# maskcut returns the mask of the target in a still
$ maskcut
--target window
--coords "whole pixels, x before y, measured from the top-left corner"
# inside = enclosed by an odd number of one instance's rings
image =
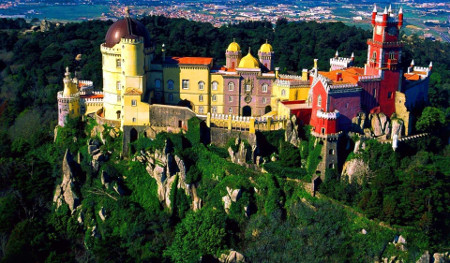
[[[214,81],[213,83],[212,81],[212,90],[218,90],[218,82]]]
[[[136,123],[136,118],[134,116],[132,119],[133,124],[135,121]]]
[[[212,96],[212,101],[217,101],[217,96],[215,95]]]
[[[345,106],[345,108],[348,108],[349,107],[349,103],[346,103]]]
[[[118,81],[116,83],[116,88],[117,90],[121,90],[121,83],[122,82]]]
[[[330,155],[334,155],[334,149],[330,149],[329,152]]]
[[[388,92],[388,99],[391,99],[392,97],[392,92]]]
[[[168,88],[169,90],[173,90],[174,88],[174,84],[173,80],[168,80],[167,85],[168,83]]]
[[[230,107],[228,111],[231,115],[233,113],[233,109]]]
[[[137,101],[136,100],[132,100],[131,103],[132,106],[137,106]]]
[[[212,109],[212,113],[217,113],[217,106],[213,106]]]
[[[391,59],[391,60],[395,59],[395,53],[394,52],[390,52],[389,55],[389,59]]]
[[[330,163],[329,166],[329,168],[334,169],[335,165],[334,167],[334,163]]]
[[[199,101],[202,102],[203,100],[203,95],[199,95]]]
[[[198,89],[200,90],[204,90],[204,85],[206,84],[202,81],[201,80],[198,84]]]
[[[199,113],[203,113],[204,111],[204,107],[203,106],[199,106]]]
[[[161,89],[161,80],[157,79],[155,81],[155,88],[157,89]]]
[[[325,128],[321,128],[321,133],[324,134],[325,134]]]
[[[189,89],[189,80],[185,79],[183,80],[182,81],[182,89]]]
[[[229,102],[232,102],[233,101],[233,97],[231,96],[229,96]]]
[[[373,97],[376,98],[377,96],[377,91],[375,88],[373,91]]]
[[[245,86],[245,90],[246,92],[250,92],[251,90],[251,85],[250,84],[246,84]]]
[[[228,89],[229,91],[233,91],[234,89],[234,82],[229,82],[228,85]]]
[[[319,94],[317,101],[317,106],[321,107],[319,106],[321,106],[322,99],[320,95]]]
[[[168,100],[171,101],[173,101],[173,94],[169,94],[168,96]]]
[[[286,96],[286,90],[284,89],[282,89],[281,94],[281,96]]]
[[[120,59],[116,59],[116,66],[117,68],[121,68],[121,60]]]
[[[373,52],[372,59],[374,62],[376,60],[377,54],[376,52]]]
[[[117,95],[117,102],[120,102],[121,100],[121,95]]]
[[[268,91],[268,85],[267,84],[263,84],[262,87],[262,91],[263,93],[267,93]]]
[[[262,99],[262,103],[264,104],[268,101],[267,100],[264,96]]]

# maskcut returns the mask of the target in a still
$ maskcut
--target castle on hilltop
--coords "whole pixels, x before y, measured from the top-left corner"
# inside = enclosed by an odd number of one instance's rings
[[[64,90],[58,93],[59,125],[63,126],[67,117],[91,114],[97,121],[119,128],[124,132],[125,143],[136,139],[140,132],[147,134],[151,131],[175,131],[188,129],[187,120],[195,116],[205,120],[208,127],[216,127],[231,130],[238,128],[253,134],[256,130],[270,130],[284,128],[291,115],[296,115],[301,122],[312,126],[312,134],[325,142],[328,157],[337,151],[334,143],[343,132],[353,131],[358,118],[370,114],[383,113],[388,117],[394,116],[403,120],[406,136],[410,130],[410,110],[417,105],[427,102],[428,84],[432,63],[427,67],[416,67],[413,62],[404,75],[399,65],[402,60],[402,50],[403,44],[399,38],[399,31],[403,24],[402,8],[395,14],[390,6],[379,15],[375,6],[372,15],[373,37],[367,41],[368,48],[367,59],[364,68],[354,67],[354,54],[349,58],[339,57],[338,51],[330,60],[330,71],[319,71],[316,59],[312,70],[304,69],[300,76],[280,74],[274,64],[275,52],[268,42],[262,44],[255,58],[250,49],[244,57],[241,48],[234,39],[225,50],[226,66],[215,66],[212,57],[171,57],[166,55],[164,45],[162,45],[162,58],[154,58],[155,46],[146,27],[128,14],[111,25],[100,48],[102,57],[103,92],[94,92],[92,82],[79,80],[67,70],[64,79]],[[332,168],[337,164],[337,157],[329,157],[322,162],[324,166]]]

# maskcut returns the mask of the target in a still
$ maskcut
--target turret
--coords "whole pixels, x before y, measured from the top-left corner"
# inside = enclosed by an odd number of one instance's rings
[[[339,54],[337,49],[336,51],[335,56],[335,58],[338,58]]]
[[[412,60],[409,67],[408,66],[407,73],[411,73],[413,71],[414,65],[414,63],[415,65],[414,60]]]
[[[398,15],[398,29],[400,29],[402,27],[403,23],[403,12],[402,7],[400,7]]]
[[[351,60],[354,61],[354,52],[352,52],[351,55]]]
[[[389,16],[392,12],[392,7],[390,3],[388,10],[388,11]]]
[[[385,8],[382,16],[383,18],[382,26],[387,26],[388,16],[388,12],[386,6]]]
[[[229,44],[229,45],[226,51],[226,66],[228,69],[232,69],[236,68],[239,64],[242,57],[242,55],[241,50],[239,44],[235,41],[237,40],[233,39],[233,42]]]
[[[429,66],[428,66],[430,71],[431,71],[433,66],[432,62],[430,62]]]
[[[374,27],[375,25],[375,21],[377,14],[377,8],[375,4],[374,3],[374,8],[372,14],[372,18],[371,22]]]

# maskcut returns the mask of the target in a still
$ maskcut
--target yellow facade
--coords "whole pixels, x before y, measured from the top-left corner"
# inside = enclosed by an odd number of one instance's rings
[[[174,65],[170,65],[172,66],[164,66],[163,69],[163,83],[164,89],[163,87],[164,93],[164,103],[167,104],[175,105],[179,103],[180,99],[180,82],[181,84],[180,75],[180,68]]]
[[[223,86],[224,82],[223,80],[223,76],[219,74],[211,74],[211,108],[210,112],[213,113],[220,114],[224,114],[224,93]]]
[[[123,96],[123,112],[126,113],[122,115],[121,127],[126,126],[150,126],[150,104],[141,101],[141,93],[136,89],[127,89]]]
[[[207,66],[188,66],[180,65],[180,84],[179,82],[180,89],[180,100],[189,100],[192,104],[192,110],[198,114],[205,114],[210,111],[210,82],[211,84],[209,69]]]

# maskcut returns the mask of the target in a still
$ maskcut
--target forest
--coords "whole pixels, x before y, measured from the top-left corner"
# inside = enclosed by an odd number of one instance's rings
[[[227,149],[200,143],[196,128],[186,134],[161,134],[153,141],[141,139],[135,143],[136,152],[146,151],[154,153],[168,144],[172,145],[170,153],[181,157],[187,164],[186,182],[198,185],[198,195],[203,201],[203,207],[195,212],[189,208],[193,198],[174,186],[170,191],[171,208],[165,207],[157,198],[156,182],[140,163],[120,157],[120,137],[113,138],[104,133],[107,142],[100,150],[113,153],[100,169],[122,180],[127,193],[118,197],[114,190],[103,190],[99,174],[89,165],[91,158],[87,151],[87,143],[91,138],[93,123],[72,120],[54,136],[57,119],[57,91],[61,90],[64,70],[67,66],[80,72],[79,79],[91,79],[99,91],[102,86],[100,45],[112,21],[93,21],[65,24],[46,32],[23,33],[32,26],[22,20],[3,20],[0,31],[0,262],[199,262],[212,262],[231,249],[241,252],[249,262],[372,262],[394,256],[405,262],[415,262],[424,251],[437,252],[449,251],[450,205],[450,148],[448,144],[450,70],[450,45],[404,35],[403,69],[414,58],[416,65],[434,65],[430,79],[429,104],[422,113],[417,113],[417,132],[430,132],[431,136],[412,143],[398,152],[393,152],[390,146],[371,141],[359,156],[349,155],[348,159],[359,157],[368,164],[372,174],[361,184],[354,184],[341,180],[336,170],[327,171],[327,179],[320,189],[320,197],[312,197],[301,185],[311,179],[310,166],[314,164],[317,151],[306,127],[301,127],[302,147],[297,148],[283,141],[284,132],[261,134],[267,142],[266,156],[276,155],[278,160],[265,165],[266,174],[244,168],[229,161]],[[275,50],[275,63],[284,73],[300,73],[303,68],[312,68],[313,58],[319,58],[319,69],[327,70],[330,57],[338,50],[343,57],[355,52],[357,66],[363,66],[367,50],[366,40],[371,36],[371,32],[339,23],[289,23],[280,19],[275,26],[267,22],[250,22],[216,28],[210,24],[160,17],[146,17],[141,20],[149,30],[156,47],[156,56],[160,56],[163,42],[169,56],[211,56],[216,65],[224,64],[226,46],[235,38],[245,54],[248,47],[255,54],[261,44],[268,40]],[[66,204],[56,209],[53,199],[55,187],[62,179],[62,161],[67,148],[73,155],[80,154],[81,183],[79,193],[85,217],[81,225]],[[227,214],[223,208],[222,199],[228,188],[243,190],[240,199],[232,204]],[[406,252],[391,243],[399,234],[408,241]],[[99,208],[105,208],[108,216],[105,222],[98,217]],[[91,235],[94,224],[98,230],[99,235]],[[79,53],[83,59],[74,60]]]

